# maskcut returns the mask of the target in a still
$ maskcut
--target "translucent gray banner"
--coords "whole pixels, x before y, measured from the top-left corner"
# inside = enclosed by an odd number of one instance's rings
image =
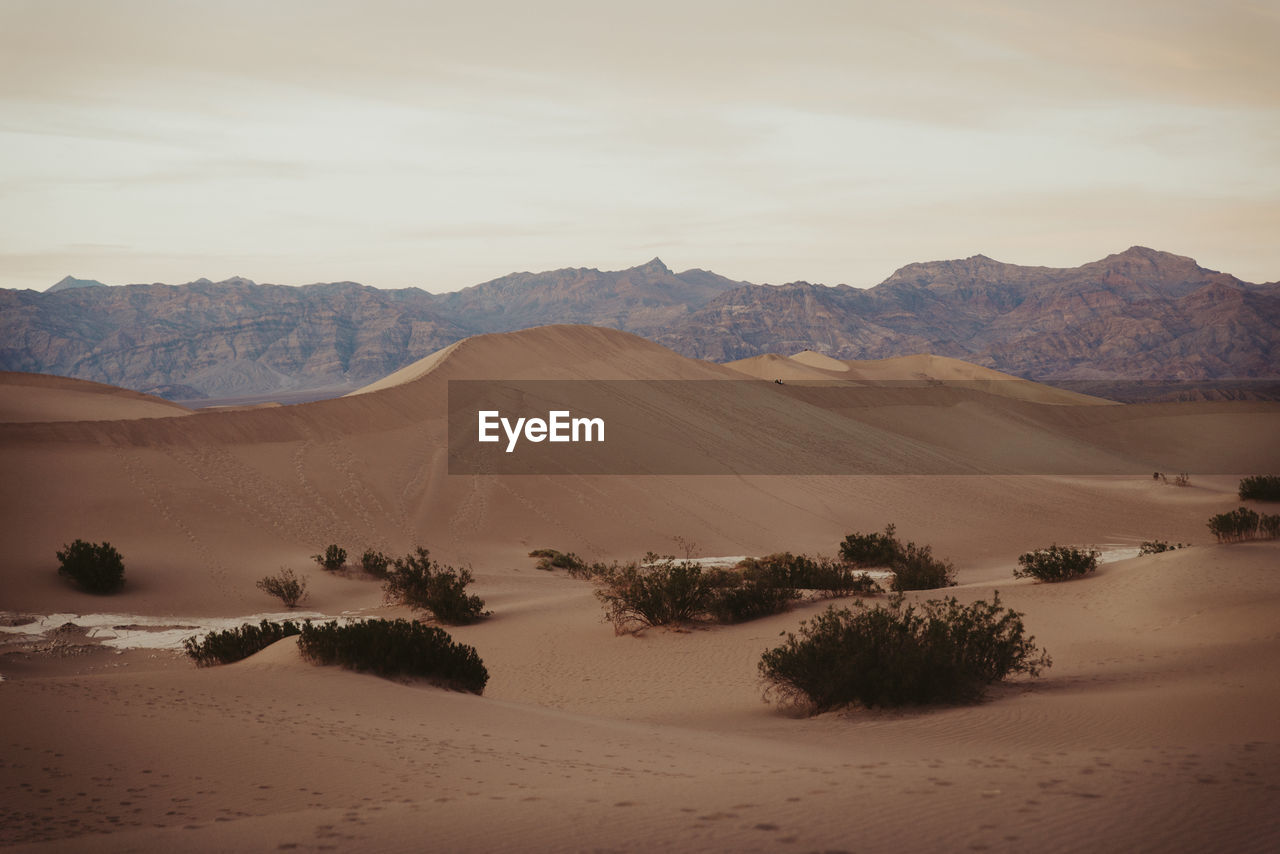
[[[1168,426],[1169,416],[1187,410],[1179,403],[1121,404],[1017,381],[767,381],[533,380],[525,381],[452,380],[448,385],[448,465],[450,475],[572,474],[577,475],[1024,475],[1122,475],[1235,470],[1229,458]],[[1218,412],[1267,419],[1261,433],[1279,426],[1280,406],[1272,402],[1194,403],[1200,413]]]

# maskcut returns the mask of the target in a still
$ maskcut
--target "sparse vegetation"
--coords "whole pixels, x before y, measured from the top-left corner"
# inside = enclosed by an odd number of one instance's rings
[[[883,533],[873,533],[869,534],[853,533],[846,536],[840,546],[840,556],[845,562],[854,566],[866,568],[875,567],[891,568],[902,554],[902,547],[895,535],[896,528],[894,524],[888,524]]]
[[[856,572],[847,564],[822,556],[795,555],[787,552],[773,554],[760,558],[749,558],[739,563],[738,567],[747,581],[765,581],[773,586],[816,591],[821,595],[832,597],[848,596],[856,594],[873,595],[882,591],[878,584],[865,572]]]
[[[1207,524],[1219,543],[1229,543],[1259,538],[1268,539],[1280,538],[1280,514],[1261,514],[1242,506],[1235,510],[1211,517]]]
[[[474,647],[458,643],[443,629],[401,619],[393,621],[378,619],[340,625],[335,621],[317,625],[305,624],[298,645],[304,657],[315,663],[340,666],[385,677],[419,677],[450,689],[481,694],[488,681],[488,672]]]
[[[1189,473],[1183,472],[1174,476],[1173,485],[1181,487],[1187,487],[1191,484]],[[1170,483],[1168,476],[1164,473],[1157,471],[1153,473],[1153,479],[1166,484]]]
[[[96,594],[106,594],[115,593],[123,587],[125,570],[121,554],[107,542],[97,544],[77,539],[55,553],[60,564],[58,574],[72,581],[85,591]]]
[[[475,580],[469,569],[456,569],[430,558],[428,550],[419,546],[415,552],[396,560],[384,583],[384,593],[387,601],[405,605],[418,610],[426,610],[443,623],[458,625],[472,623],[490,615],[484,608],[484,601],[478,596],[466,593],[466,587]]]
[[[895,572],[890,587],[897,592],[912,590],[935,589],[955,585],[955,570],[951,563],[933,556],[930,545],[918,546],[911,541],[904,545],[897,537],[895,525],[889,523],[882,533],[863,534],[855,533],[847,535],[840,546],[841,559],[855,567],[885,567]]]
[[[341,569],[345,566],[347,555],[346,550],[334,544],[330,544],[322,554],[313,555],[312,557],[325,571],[335,572]]]
[[[257,582],[256,586],[265,592],[279,599],[286,607],[293,608],[306,598],[306,581],[296,576],[292,569],[282,568],[275,576],[267,576]]]
[[[361,568],[367,574],[379,578],[387,578],[392,558],[382,552],[371,548],[365,551],[361,557]]]
[[[1059,582],[1082,576],[1097,569],[1099,550],[1054,545],[1021,555],[1018,559],[1019,566],[1013,573],[1015,578],[1032,577],[1045,582]]]
[[[566,553],[551,549],[540,549],[529,552],[528,556],[537,560],[536,568],[543,571],[566,570],[572,578],[592,578],[606,574],[615,567],[598,562],[594,563],[588,563],[573,552]]]
[[[688,560],[677,561],[673,556],[659,556],[650,552],[641,564],[629,564],[613,568],[599,578],[601,585],[596,592],[606,611],[606,618],[619,632],[653,626],[669,625],[692,621],[706,612],[711,599],[712,584],[696,562]]]
[[[950,562],[934,557],[929,546],[917,546],[913,543],[909,543],[901,549],[901,554],[893,565],[894,576],[890,588],[896,592],[935,589],[956,585],[954,566]]]
[[[713,581],[706,606],[706,614],[716,622],[729,624],[744,622],[782,612],[801,595],[797,589],[785,586],[776,586],[766,579],[758,578],[744,578],[736,573],[726,572],[722,574],[729,582],[719,587]]]
[[[1239,482],[1238,495],[1241,500],[1274,501],[1280,501],[1280,475],[1256,475],[1244,478]]]
[[[851,609],[831,609],[801,624],[799,635],[788,633],[786,643],[763,654],[759,667],[767,692],[785,703],[807,706],[813,714],[857,703],[868,707],[970,701],[980,698],[987,686],[1017,672],[1036,676],[1052,662],[1026,633],[1019,613],[1002,608],[997,592],[991,605],[982,600],[963,607],[952,597],[908,606],[900,593],[884,604],[871,607],[858,600]]]
[[[1188,544],[1179,543],[1171,544],[1166,541],[1155,540],[1157,541],[1143,541],[1140,546],[1139,556],[1154,554],[1185,548]]]
[[[209,633],[200,640],[194,636],[183,641],[184,652],[199,666],[204,667],[220,664],[226,664],[241,660],[284,638],[300,634],[302,627],[293,621],[273,622],[263,620],[259,625],[245,624],[238,628]]]

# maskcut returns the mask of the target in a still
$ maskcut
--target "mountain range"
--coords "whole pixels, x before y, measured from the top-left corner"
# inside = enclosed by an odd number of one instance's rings
[[[909,264],[872,288],[810,284],[756,285],[697,269],[674,273],[659,259],[620,272],[575,268],[539,273],[516,273],[452,293],[434,295],[417,288],[382,290],[347,281],[296,287],[255,283],[239,277],[217,282],[113,286],[69,276],[45,292],[0,290],[0,369],[77,377],[183,400],[327,395],[355,389],[466,336],[559,323],[577,323],[621,329],[649,338],[683,355],[722,362],[770,353],[789,354],[808,349],[841,359],[876,359],[924,352],[953,357],[1034,380],[1125,383],[1137,380],[1225,381],[1280,378],[1280,283],[1252,284],[1167,252],[1136,247],[1072,269],[1005,264],[980,255],[965,259]]]

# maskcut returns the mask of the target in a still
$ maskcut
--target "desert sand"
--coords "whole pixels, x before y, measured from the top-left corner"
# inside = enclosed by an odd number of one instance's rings
[[[5,558],[0,564],[0,609],[15,623],[23,616],[111,614],[183,626],[277,610],[253,581],[286,565],[309,576],[308,613],[404,616],[367,578],[322,573],[308,557],[330,543],[402,554],[418,544],[450,563],[471,565],[492,618],[450,633],[479,650],[491,675],[483,698],[309,665],[288,639],[241,663],[201,670],[170,650],[118,650],[70,629],[41,638],[0,633],[0,845],[39,851],[263,850],[1270,851],[1280,846],[1280,542],[1214,545],[1203,522],[1234,506],[1239,476],[1280,470],[1280,405],[1254,402],[1108,405],[946,361],[911,356],[906,378],[989,380],[997,388],[869,384],[852,399],[842,383],[903,377],[809,355],[766,366],[757,376],[779,397],[757,424],[733,423],[714,388],[747,375],[735,367],[696,362],[624,333],[584,327],[550,327],[468,340],[347,398],[271,408],[193,413],[52,378],[22,378],[30,394],[7,387],[0,431]],[[588,583],[533,569],[528,550],[548,546],[606,560],[676,549],[679,535],[710,556],[834,550],[843,534],[887,525],[956,562],[962,602],[1001,594],[1055,661],[1041,678],[1008,681],[976,705],[888,712],[853,709],[808,718],[762,700],[758,657],[825,602],[742,625],[614,635]],[[705,398],[635,400],[647,418],[677,420],[690,444],[664,452],[709,455],[729,469],[759,454],[756,430],[797,473],[769,475],[447,475],[444,402],[449,379],[671,379],[708,381]],[[1053,586],[1011,578],[1018,553],[1054,542],[1098,546],[1116,557],[1153,538],[1193,543],[1190,549],[1106,562],[1093,576]],[[126,589],[106,599],[79,593],[57,578],[53,551],[75,538],[111,541],[126,556]],[[882,474],[818,475],[833,447],[885,466]],[[893,475],[893,466],[922,459],[941,474]],[[1190,472],[1189,488],[1153,481],[1155,470]]]

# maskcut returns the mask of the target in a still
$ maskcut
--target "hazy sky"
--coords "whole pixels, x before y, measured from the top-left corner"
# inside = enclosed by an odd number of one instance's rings
[[[676,271],[697,266],[750,281],[874,285],[904,263],[983,254],[1008,262],[1070,267],[1139,244],[1175,252],[1252,281],[1280,280],[1280,4],[1259,2],[848,2],[399,2],[0,1],[0,286],[43,289],[67,274],[116,283],[243,277],[282,284],[354,279],[374,286],[451,290],[515,271],[575,266],[622,269],[660,255]]]

